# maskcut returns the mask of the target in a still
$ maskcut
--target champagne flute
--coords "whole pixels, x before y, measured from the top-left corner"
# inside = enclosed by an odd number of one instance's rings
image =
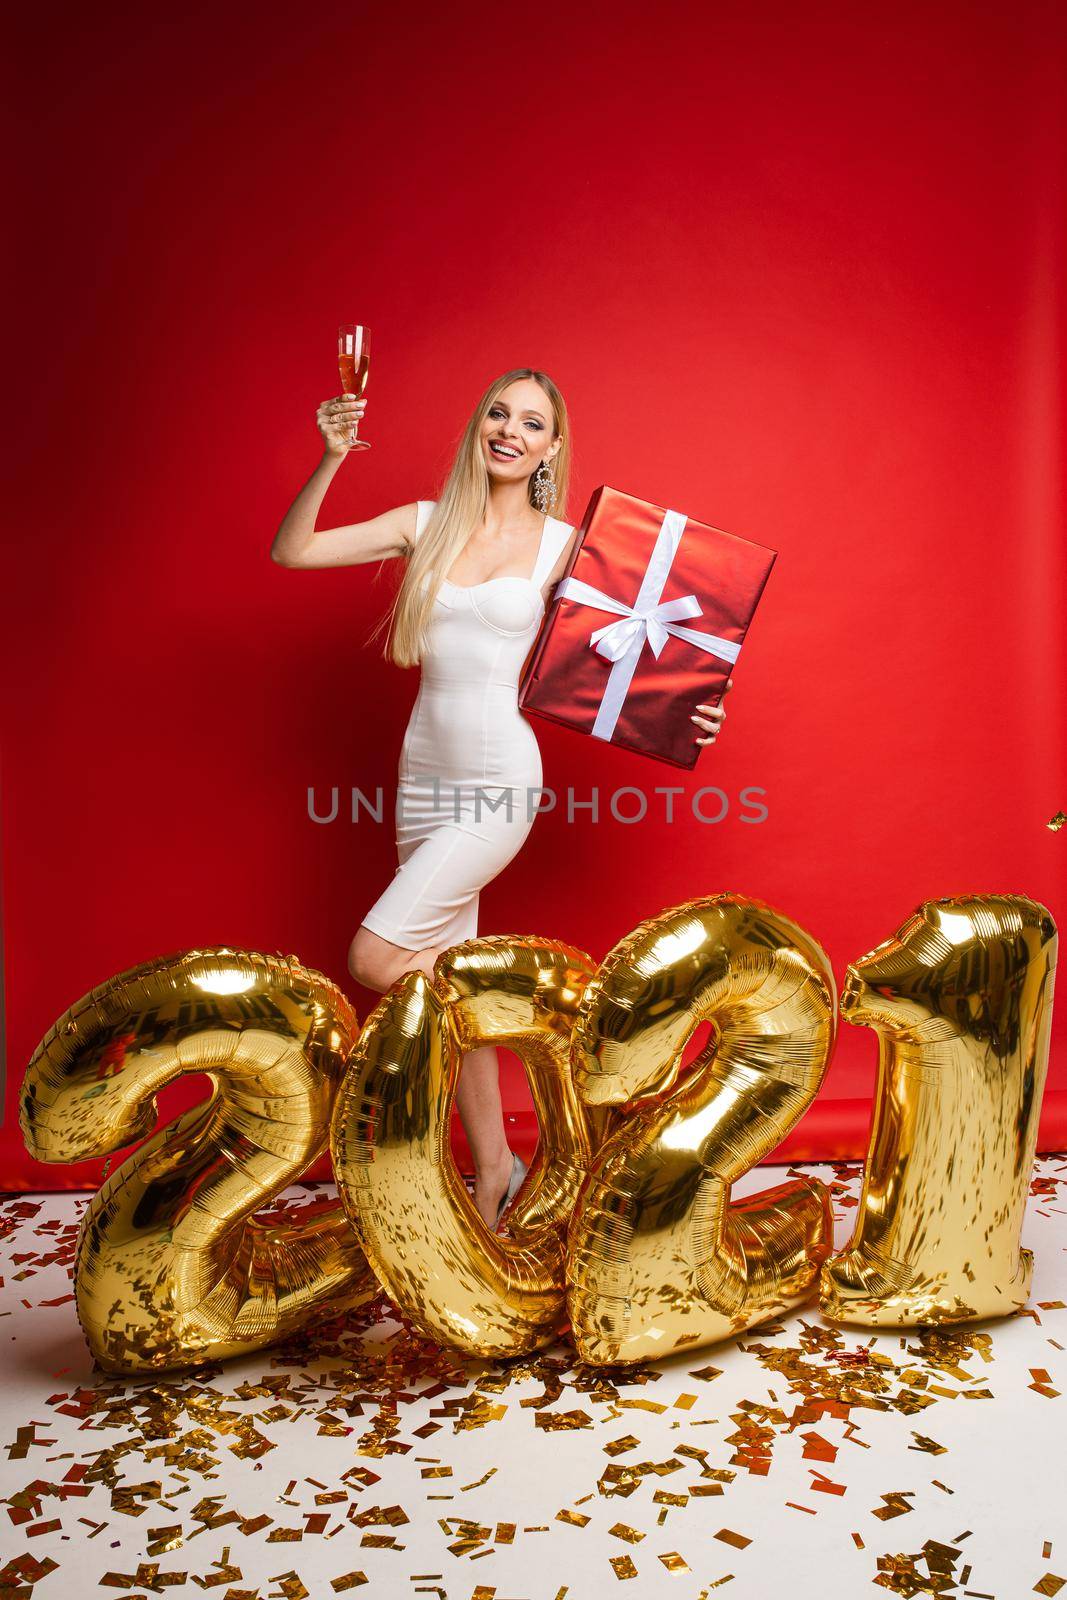
[[[365,325],[344,324],[339,327],[338,338],[338,359],[342,393],[361,398],[365,390],[369,373],[370,343],[371,329]],[[351,448],[369,448],[369,444],[357,438],[358,421],[353,426],[347,442]]]

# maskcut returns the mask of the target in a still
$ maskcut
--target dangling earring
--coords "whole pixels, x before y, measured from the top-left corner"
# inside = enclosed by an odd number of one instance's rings
[[[557,498],[557,487],[551,470],[543,459],[534,475],[534,503],[539,511],[548,514],[554,509]]]

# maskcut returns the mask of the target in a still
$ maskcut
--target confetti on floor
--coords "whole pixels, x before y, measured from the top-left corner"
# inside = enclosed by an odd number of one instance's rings
[[[825,1323],[814,1304],[691,1357],[635,1368],[583,1369],[566,1343],[511,1362],[478,1362],[440,1350],[405,1329],[385,1301],[239,1362],[206,1364],[183,1374],[120,1380],[93,1367],[73,1310],[71,1275],[83,1194],[0,1196],[0,1463],[0,1597],[45,1600],[74,1593],[134,1600],[187,1587],[228,1600],[302,1600],[306,1597],[436,1595],[445,1600],[568,1600],[611,1592],[685,1600],[818,1593],[821,1600],[854,1600],[862,1594],[984,1596],[1056,1595],[1067,1586],[1067,1542],[1061,1533],[1067,1331],[1067,1157],[1044,1157],[1036,1165],[1023,1241],[1036,1253],[1033,1296],[1018,1317],[951,1329],[874,1331]],[[801,1168],[831,1183],[840,1246],[851,1231],[862,1173],[856,1162]],[[333,1186],[307,1183],[285,1192],[282,1210],[323,1201]],[[781,1168],[764,1168],[737,1186],[738,1197],[781,1181]]]

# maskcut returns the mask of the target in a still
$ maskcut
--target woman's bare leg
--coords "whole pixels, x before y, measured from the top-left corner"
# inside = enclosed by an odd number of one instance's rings
[[[474,1203],[489,1228],[495,1228],[497,1208],[511,1177],[513,1159],[506,1135],[500,1094],[498,1053],[495,1046],[485,1045],[464,1054],[457,1088],[456,1101],[475,1165]]]
[[[455,1099],[475,1166],[474,1204],[489,1228],[495,1227],[497,1208],[511,1178],[512,1158],[505,1131],[499,1085],[499,1061],[496,1047],[485,1045],[463,1054]],[[365,986],[385,994],[406,971],[420,970],[432,979],[434,963],[444,947],[431,947],[418,951],[407,950],[361,926],[350,946],[348,964],[351,975]]]

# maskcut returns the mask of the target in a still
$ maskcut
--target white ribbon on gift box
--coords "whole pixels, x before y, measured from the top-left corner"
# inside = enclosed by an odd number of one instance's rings
[[[557,587],[554,597],[564,597],[595,608],[618,613],[619,620],[600,627],[590,635],[589,644],[613,664],[591,732],[597,738],[611,740],[647,638],[657,660],[670,634],[733,664],[738,658],[740,644],[678,624],[677,618],[702,615],[702,607],[694,594],[664,602],[660,600],[688,519],[685,514],[667,509],[634,604],[630,606],[582,580],[568,576]]]

